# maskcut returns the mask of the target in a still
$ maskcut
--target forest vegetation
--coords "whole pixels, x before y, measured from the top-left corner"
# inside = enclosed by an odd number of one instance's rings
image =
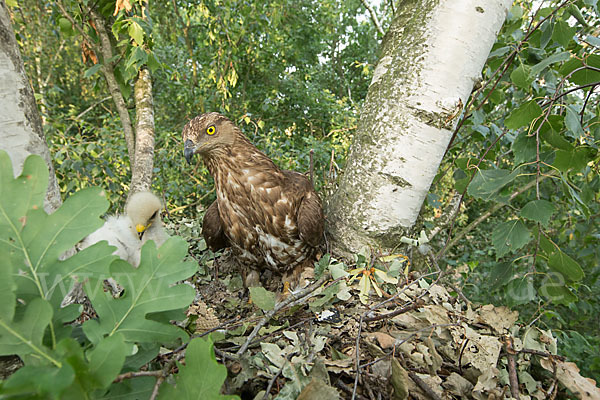
[[[136,308],[152,333],[143,340],[130,331],[112,331],[103,322],[87,321],[81,329],[61,326],[75,311],[41,317],[31,340],[44,350],[19,349],[34,366],[3,389],[19,392],[39,374],[44,376],[37,385],[39,398],[57,396],[72,383],[48,389],[47,382],[78,382],[78,394],[93,388],[98,399],[120,372],[134,371],[157,357],[160,343],[182,343],[187,337],[167,321],[182,319],[195,294],[188,285],[173,285],[199,272],[205,281],[213,278],[214,256],[199,239],[202,216],[215,197],[212,179],[202,162],[188,166],[183,156],[182,127],[197,114],[216,110],[236,122],[251,141],[280,167],[314,175],[314,186],[326,204],[335,191],[357,130],[363,104],[379,58],[382,40],[403,1],[279,0],[260,2],[236,0],[147,1],[137,0],[6,0],[23,64],[35,96],[63,202],[72,209],[91,210],[81,220],[97,229],[101,215],[121,212],[135,181],[158,194],[167,205],[163,218],[174,237],[159,249],[145,245],[139,269],[164,268],[152,261],[159,255],[175,270],[160,293],[173,301],[158,308]],[[419,247],[399,243],[395,254],[378,254],[378,248],[365,250],[343,265],[351,275],[353,268],[386,268],[402,254],[411,260],[411,268],[426,274],[441,268],[451,296],[518,311],[518,325],[551,332],[557,343],[557,354],[577,364],[584,376],[600,382],[600,28],[597,0],[517,0],[510,8],[478,81],[452,127],[453,135],[410,237],[417,239],[422,231],[430,237]],[[194,368],[208,368],[213,379],[207,393],[218,393],[227,372],[213,366],[212,342],[191,341],[185,366],[179,363],[179,382],[191,382]],[[153,112],[147,138],[153,142],[150,169],[134,180],[132,158],[143,159],[134,137],[128,138],[123,115],[128,114],[130,128],[142,132],[139,118]],[[54,293],[32,302],[17,324],[26,325],[62,302]],[[41,182],[9,186],[25,200],[25,187],[36,194],[32,206],[42,202],[44,165],[27,160],[26,171],[39,173]],[[40,257],[40,265],[54,266],[54,260],[86,234],[83,229],[58,239],[61,245]],[[79,254],[79,260],[103,260],[106,269],[112,260],[108,248],[99,245]],[[139,388],[152,390],[157,373],[150,380],[121,378],[134,386],[119,386],[112,395]],[[255,290],[251,300],[267,314],[273,308],[271,295]],[[405,263],[378,282],[391,296]],[[89,296],[101,318],[110,306],[101,292]],[[10,162],[0,154],[2,182],[8,186]],[[86,372],[57,367],[75,358]],[[38,290],[15,281],[17,297]],[[59,217],[30,217],[49,229]],[[335,254],[323,256],[320,268],[336,265]],[[87,272],[101,286],[96,274],[101,265],[89,263]],[[128,265],[115,260],[109,271],[124,273]],[[141,339],[137,360],[125,357]],[[171,385],[159,395],[170,398],[176,389]],[[0,343],[1,354],[12,354],[6,341]],[[150,91],[152,101],[144,103],[138,95]],[[293,399],[301,387],[281,392]],[[47,334],[42,323],[61,327]],[[369,258],[390,257],[375,266]],[[133,292],[141,280],[124,285]],[[119,351],[123,358],[105,359]],[[1,322],[0,337],[9,329]],[[336,302],[334,293],[323,304]],[[195,260],[186,258],[187,245]],[[365,300],[366,277],[360,301]],[[239,287],[232,277],[228,287]],[[48,364],[36,364],[41,356]]]

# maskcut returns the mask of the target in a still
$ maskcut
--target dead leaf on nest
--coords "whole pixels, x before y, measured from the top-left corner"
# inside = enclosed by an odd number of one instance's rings
[[[441,306],[435,305],[428,305],[423,307],[423,314],[428,321],[433,325],[441,325],[450,324],[451,321],[448,315],[448,311]]]
[[[442,385],[447,390],[452,394],[461,398],[468,398],[473,390],[473,385],[469,381],[453,371]]]
[[[367,334],[367,337],[376,339],[382,349],[390,349],[394,347],[396,340],[396,339],[388,334],[381,332],[372,332],[374,333]]]
[[[464,351],[462,351],[462,357],[461,361],[462,365],[470,364],[476,369],[482,373],[488,370],[491,365],[496,365],[497,363],[501,348],[500,340],[495,336],[482,335],[464,323],[461,329],[451,329],[455,342],[458,346],[455,348],[460,349],[465,346]],[[468,342],[464,341],[468,338]]]
[[[329,360],[327,359],[323,361],[327,367],[328,371],[339,374],[343,372],[349,374],[352,372],[354,361],[352,358],[345,358],[347,359]]]
[[[339,392],[334,388],[328,385],[324,382],[318,379],[313,378],[309,384],[303,389],[297,398],[297,400],[332,400],[340,398]]]
[[[415,375],[419,378],[435,393],[441,398],[443,398],[443,389],[441,385],[442,379],[438,376],[433,376],[426,374],[422,374],[416,373]],[[411,379],[409,379],[409,391],[410,395],[420,400],[430,400],[429,395],[426,395],[422,389]]]
[[[556,376],[561,384],[571,391],[579,400],[596,400],[600,399],[600,388],[596,387],[596,382],[592,379],[581,376],[579,372],[579,369],[575,363],[555,360],[556,364]],[[551,372],[554,370],[552,361],[547,358],[543,358],[539,361],[542,367]]]
[[[496,333],[501,335],[507,333],[509,328],[514,325],[518,318],[518,311],[512,311],[507,307],[502,306],[500,307],[496,307],[491,304],[488,304],[480,307],[473,312],[469,310],[467,312],[467,317],[473,322],[478,323],[482,323],[491,327]]]
[[[492,367],[485,370],[482,375],[480,375],[476,384],[472,392],[473,397],[478,400],[488,400],[488,394],[494,390],[495,390],[498,385],[498,376],[500,375],[500,371],[496,367]]]
[[[394,400],[404,400],[408,398],[409,393],[408,388],[409,384],[408,383],[409,379],[407,371],[402,367],[395,357],[392,360],[392,368],[391,383],[394,389]]]

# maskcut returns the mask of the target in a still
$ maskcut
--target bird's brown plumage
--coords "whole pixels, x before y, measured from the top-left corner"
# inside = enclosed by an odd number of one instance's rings
[[[218,113],[208,113],[196,117],[185,126],[183,132],[186,158],[190,159],[196,153],[200,154],[214,179],[217,198],[204,215],[203,234],[209,247],[214,250],[231,246],[240,263],[260,271],[266,268],[281,274],[311,264],[323,237],[324,217],[320,200],[308,179],[300,173],[280,169],[251,143],[234,123]]]

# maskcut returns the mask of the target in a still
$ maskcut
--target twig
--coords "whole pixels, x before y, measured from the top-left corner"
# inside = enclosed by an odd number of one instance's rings
[[[86,109],[76,116],[75,115],[74,119],[77,120],[81,118],[90,111],[98,105],[112,98],[111,96],[107,96],[107,97],[97,101],[91,105]]]
[[[311,297],[312,293],[317,289],[325,282],[327,278],[326,276],[322,276],[319,280],[306,288],[295,294],[291,294],[288,298],[276,305],[273,310],[268,311],[262,319],[257,324],[245,342],[236,354],[239,356],[243,354],[248,348],[250,344],[257,335],[260,329],[278,312],[289,305],[306,300],[307,298]]]
[[[406,342],[417,336],[420,333],[426,331],[432,331],[439,327],[449,327],[453,326],[457,327],[461,327],[461,325],[457,323],[452,323],[448,324],[434,324],[416,331],[403,340],[394,343],[394,348],[381,357],[365,364],[359,366],[363,369],[373,365],[393,355],[397,348]]]
[[[445,245],[436,256],[436,259],[440,259],[443,255],[446,252],[455,245],[469,232],[486,219],[497,211],[505,206],[516,197],[537,184],[536,180],[533,180],[516,191],[511,194],[507,203],[498,203],[481,215],[474,221],[469,224]],[[549,177],[554,177],[555,173],[551,173],[543,176],[539,179],[539,183]]]
[[[432,388],[428,385],[420,378],[418,376],[416,373],[408,369],[406,369],[410,378],[414,381],[417,386],[427,394],[431,399],[436,400],[441,400],[441,398],[434,392]]]
[[[593,86],[592,86],[585,99],[584,103],[580,112],[580,123],[583,127],[584,119],[584,115],[585,109],[590,98],[597,86],[597,85]]]
[[[149,400],[154,400],[158,397],[159,389],[161,385],[169,374],[169,370],[173,367],[178,357],[174,357],[168,361],[160,372],[160,374],[157,379],[150,397]],[[183,357],[183,353],[180,353],[180,356]]]
[[[311,148],[309,153],[310,165],[310,170],[309,168],[310,176],[310,182],[313,187],[314,187],[314,149]]]
[[[450,284],[449,285],[458,295],[466,304],[471,304],[471,302],[462,292],[457,286]]]
[[[114,380],[113,383],[117,383],[122,381],[128,379],[139,377],[150,376],[158,377],[162,375],[162,371],[158,371],[154,370],[156,371],[145,371],[129,372],[118,375]]]
[[[274,384],[277,379],[281,374],[286,364],[290,360],[292,356],[296,354],[296,352],[292,352],[285,357],[285,360],[274,377],[270,380],[265,392],[263,399],[264,400],[268,399],[269,394]]]
[[[520,399],[519,388],[515,356],[516,352],[513,345],[513,338],[507,335],[502,339],[504,339],[505,349],[507,354],[508,364],[508,369],[510,388],[512,397],[518,400]]]
[[[557,359],[561,361],[565,361],[566,357],[559,355],[552,354],[550,353],[532,349],[522,349],[518,351],[518,353],[522,353],[531,354],[548,358],[553,358]]]
[[[335,383],[335,387],[336,386],[345,392],[349,394],[352,394],[352,388],[349,387],[349,385],[345,384],[343,381],[339,380]],[[356,399],[359,400],[367,400],[367,398],[361,395],[357,394],[356,395]]]
[[[454,219],[458,212],[460,208],[462,195],[456,191],[452,198],[439,219],[439,221],[435,227],[429,232],[428,237],[431,242],[433,237],[437,235],[450,221]]]
[[[407,285],[400,291],[393,296],[373,306],[362,314],[359,321],[359,326],[355,344],[356,348],[355,353],[355,364],[356,372],[353,390],[352,399],[353,400],[356,398],[356,392],[360,375],[360,341],[363,321],[367,315],[376,309],[394,300],[410,287],[424,277],[435,274],[439,274],[439,271],[437,271],[432,273],[424,275],[420,277]],[[428,291],[427,289],[419,298],[425,295]],[[439,275],[436,281],[439,280]]]
[[[392,312],[371,317],[365,318],[363,322],[369,322],[378,321],[378,320],[391,318],[396,316],[416,309],[424,305],[424,301],[420,300],[416,301],[409,305],[398,309]]]
[[[355,374],[355,378],[352,395],[352,400],[355,400],[356,396],[356,392],[358,387],[358,383],[360,376],[360,341],[362,328],[363,318],[365,314],[363,313],[360,318],[358,330],[355,345],[355,370],[356,370]]]
[[[377,31],[384,37],[385,33],[382,28],[377,16],[374,10],[370,4],[368,4],[367,0],[361,0],[363,4],[368,11],[375,26]]]

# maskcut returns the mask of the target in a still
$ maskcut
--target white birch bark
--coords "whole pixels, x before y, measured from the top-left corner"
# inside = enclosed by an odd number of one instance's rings
[[[328,204],[328,227],[333,248],[343,254],[356,251],[366,245],[376,248],[391,249],[399,245],[399,238],[413,226],[444,154],[459,116],[478,78],[512,1],[508,0],[408,0],[402,2],[382,44],[382,54],[377,66],[364,104],[353,145],[338,189]]]
[[[46,196],[45,211],[51,212],[60,206],[61,202],[60,194],[46,141],[42,129],[42,124],[30,83],[27,79],[7,8],[4,0],[0,0],[0,148],[8,153],[11,159],[15,176],[20,176],[25,159],[33,153],[43,157],[49,167],[49,184]]]

